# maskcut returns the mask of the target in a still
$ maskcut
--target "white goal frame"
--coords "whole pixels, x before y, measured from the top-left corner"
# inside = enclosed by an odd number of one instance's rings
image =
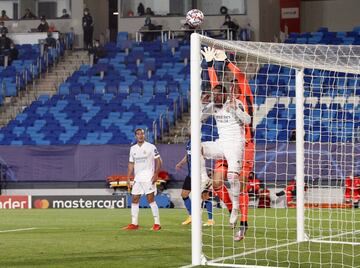
[[[304,214],[304,138],[305,134],[304,125],[304,68],[316,69],[339,72],[349,72],[355,74],[360,74],[360,59],[356,59],[359,67],[357,70],[349,66],[354,66],[355,63],[350,64],[345,60],[340,59],[335,62],[330,62],[321,49],[322,45],[313,45],[314,55],[300,53],[305,51],[305,47],[311,47],[311,45],[287,44],[281,44],[282,45],[292,51],[291,57],[285,53],[284,55],[274,53],[270,53],[263,57],[267,61],[275,64],[280,63],[296,70],[296,176],[297,196],[296,203],[297,237],[296,241],[284,244],[280,244],[269,248],[261,248],[240,254],[207,261],[202,253],[202,242],[201,205],[200,180],[191,180],[192,194],[192,265],[188,267],[202,265],[232,267],[256,267],[249,265],[238,265],[234,264],[214,263],[217,261],[222,261],[239,256],[243,256],[254,253],[276,248],[284,247],[307,241],[322,243],[341,243],[343,242],[318,239],[309,239],[306,234],[304,228],[305,219]],[[201,123],[200,119],[201,115],[200,103],[201,95],[201,44],[207,45],[219,49],[233,49],[244,53],[251,56],[261,57],[258,51],[251,50],[251,45],[255,45],[264,51],[271,51],[272,47],[280,44],[265,43],[255,42],[236,42],[236,46],[233,41],[229,41],[223,40],[219,41],[193,32],[191,36],[191,113],[191,173],[193,178],[200,178],[201,128]],[[319,60],[324,56],[324,64],[318,64]],[[258,267],[271,267],[269,266],[255,266]],[[360,45],[358,51],[360,56]],[[336,235],[336,236],[347,235],[345,234]],[[323,238],[332,238],[333,236]]]

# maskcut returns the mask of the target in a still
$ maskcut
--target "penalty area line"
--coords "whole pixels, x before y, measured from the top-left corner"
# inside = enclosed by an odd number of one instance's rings
[[[4,230],[0,230],[0,233],[4,233],[17,232],[26,231],[38,229],[39,228],[32,227],[30,228],[24,228],[18,229]]]

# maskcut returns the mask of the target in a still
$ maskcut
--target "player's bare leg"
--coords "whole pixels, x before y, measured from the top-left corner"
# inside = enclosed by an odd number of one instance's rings
[[[155,201],[154,194],[154,192],[151,193],[146,195],[147,199],[148,202],[152,212],[154,219],[154,224],[151,230],[158,231],[161,229],[160,221],[159,210],[157,205]]]
[[[132,196],[131,213],[131,219],[132,223],[122,229],[126,230],[135,230],[139,229],[138,221],[139,209],[139,203],[141,195],[134,195]]]

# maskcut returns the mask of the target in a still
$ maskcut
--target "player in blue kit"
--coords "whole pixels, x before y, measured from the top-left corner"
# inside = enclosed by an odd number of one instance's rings
[[[175,169],[180,170],[187,163],[188,173],[183,184],[181,195],[188,213],[188,217],[181,225],[187,225],[191,223],[191,201],[189,196],[191,191],[191,145],[189,140],[186,146],[186,153],[182,160],[177,163]],[[206,172],[205,168],[200,171],[201,177],[201,182],[202,198],[204,201],[204,206],[206,207],[208,215],[208,221],[203,226],[211,226],[215,223],[213,219],[212,206],[209,189],[211,186],[211,182]],[[200,167],[205,167],[205,164],[202,164]],[[201,161],[205,161],[203,158]]]

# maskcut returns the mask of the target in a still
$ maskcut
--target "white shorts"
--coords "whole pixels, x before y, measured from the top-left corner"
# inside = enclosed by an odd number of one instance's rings
[[[216,141],[212,141],[206,142],[201,143],[203,150],[204,158],[209,159],[223,159],[227,160],[228,166],[228,172],[233,172],[240,173],[242,165],[245,141],[229,142],[220,141],[218,138]]]
[[[156,195],[156,189],[157,191],[156,184],[155,184],[151,182],[142,182],[134,181],[134,185],[133,183],[131,194],[134,195],[143,195],[143,194],[147,195],[153,193]]]
[[[201,184],[200,188],[201,192],[207,191],[211,188],[212,184],[212,183],[211,179],[207,176],[206,177],[202,176],[200,177],[202,177],[201,180]]]

